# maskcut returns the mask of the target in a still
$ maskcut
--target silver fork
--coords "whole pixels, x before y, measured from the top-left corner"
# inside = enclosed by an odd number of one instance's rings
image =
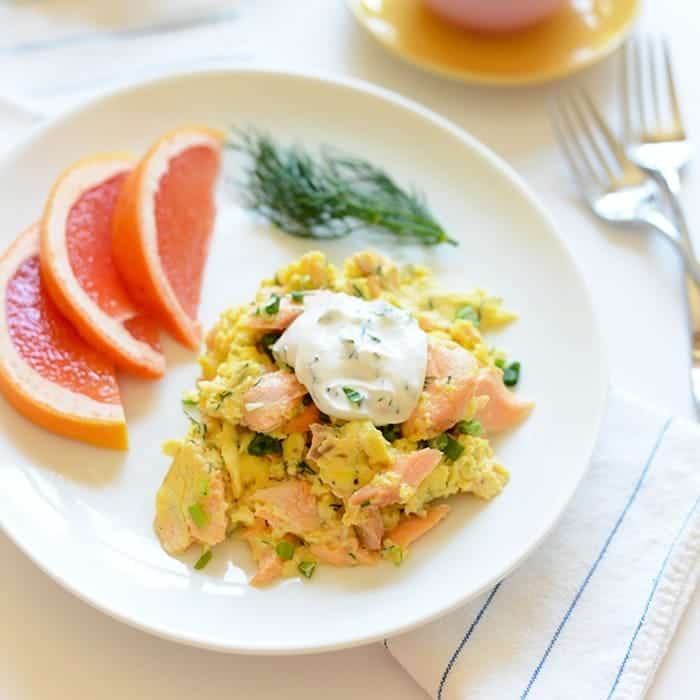
[[[656,39],[647,36],[646,41],[636,38],[629,39],[622,52],[623,133],[628,157],[658,182],[666,194],[681,237],[688,249],[692,252],[693,246],[681,200],[681,172],[691,159],[693,148],[684,128],[673,72],[669,45],[666,38]],[[689,326],[691,335],[691,383],[696,409],[700,414],[700,288],[686,276],[686,294]]]
[[[700,266],[674,224],[664,213],[658,187],[644,172],[628,159],[623,147],[614,136],[587,93],[579,88],[559,96],[555,101],[550,114],[555,133],[584,198],[597,216],[609,223],[632,225],[647,224],[669,241],[682,257],[688,274],[700,285]]]

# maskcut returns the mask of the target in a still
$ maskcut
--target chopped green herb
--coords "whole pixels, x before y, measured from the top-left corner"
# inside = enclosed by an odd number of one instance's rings
[[[355,390],[350,387],[342,387],[343,391],[349,401],[359,406],[365,398],[363,394]]]
[[[362,502],[360,505],[361,508],[365,508],[370,506],[371,504],[369,500]]]
[[[274,356],[271,349],[272,345],[280,338],[280,334],[275,332],[270,332],[265,334],[259,339],[259,344],[265,353],[274,361]]]
[[[381,342],[380,338],[374,335],[370,334],[369,337],[372,341],[376,343],[380,343]]]
[[[295,550],[295,546],[291,543],[285,540],[281,540],[276,546],[275,550],[280,559],[287,561],[292,559],[294,555]]]
[[[302,460],[297,464],[297,470],[299,474],[304,474],[315,475],[316,473],[308,464],[306,461]]]
[[[212,550],[206,550],[199,558],[194,565],[195,570],[201,570],[205,568],[212,558]]]
[[[186,407],[194,407],[198,405],[198,403],[195,399],[189,398],[183,398],[182,401],[182,405]]]
[[[303,303],[304,297],[304,292],[298,291],[292,291],[290,295],[293,302],[298,303]]]
[[[480,315],[478,310],[473,307],[475,306],[468,304],[460,308],[456,313],[456,318],[459,319],[471,321],[474,325],[478,326],[480,322]]]
[[[439,449],[451,461],[458,459],[464,451],[464,446],[445,432],[435,438],[432,442],[432,446],[436,449]]]
[[[482,424],[477,420],[463,420],[458,422],[455,426],[458,432],[466,435],[477,436],[481,434],[483,430]]]
[[[405,552],[402,548],[397,545],[392,544],[385,547],[382,551],[382,557],[390,561],[396,566],[400,566],[403,562],[405,558]]]
[[[449,460],[454,461],[460,457],[464,451],[464,446],[456,440],[450,437],[449,436],[447,446],[443,451],[445,455]]]
[[[385,439],[389,442],[393,442],[401,437],[401,429],[400,425],[396,424],[392,424],[388,425],[380,426],[380,430]]]
[[[248,445],[248,453],[255,456],[261,456],[269,454],[276,454],[278,455],[282,453],[282,448],[281,441],[263,433],[256,433],[256,434]]]
[[[232,396],[233,391],[223,391],[216,395],[216,399],[215,410],[219,409],[224,401],[226,399]]]
[[[268,301],[263,307],[264,312],[268,315],[275,315],[279,312],[280,306],[280,296],[274,293],[273,293]]]
[[[511,387],[515,386],[518,383],[520,374],[521,366],[521,362],[513,362],[504,368],[503,373],[503,381],[506,386]]]
[[[447,434],[444,433],[439,435],[433,440],[433,444],[434,448],[444,452],[445,449],[447,448],[449,437]]]
[[[352,286],[353,291],[354,295],[364,299],[364,295],[362,291],[357,285],[353,283]]]
[[[495,366],[501,369],[505,369],[506,363],[504,359],[502,358],[497,358],[494,362]]]
[[[188,507],[188,511],[193,521],[197,527],[202,528],[207,524],[208,520],[207,513],[203,509],[199,503],[195,503]]]
[[[299,571],[305,578],[310,579],[314,572],[317,564],[313,561],[301,561],[297,567]]]

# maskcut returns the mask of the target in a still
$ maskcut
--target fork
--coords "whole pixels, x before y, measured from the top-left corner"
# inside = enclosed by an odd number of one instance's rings
[[[680,234],[676,226],[664,213],[658,187],[652,179],[631,161],[585,90],[578,88],[556,98],[550,116],[559,144],[576,180],[582,195],[592,210],[601,219],[612,224],[648,225],[668,240],[682,257],[688,274],[700,285],[700,267],[687,242]]]
[[[681,189],[681,172],[691,159],[693,148],[684,128],[674,79],[669,46],[667,38],[655,39],[649,36],[645,42],[638,38],[629,40],[621,53],[622,59],[623,133],[628,157],[658,182],[666,194],[681,237],[690,251],[693,245],[680,197]],[[696,410],[700,414],[700,288],[686,277],[686,293],[688,320],[691,336],[691,384]]]

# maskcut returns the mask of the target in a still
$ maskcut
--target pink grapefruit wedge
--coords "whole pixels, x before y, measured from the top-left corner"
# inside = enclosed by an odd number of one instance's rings
[[[41,223],[40,261],[45,284],[54,302],[86,341],[121,368],[140,376],[154,378],[162,376],[165,370],[165,360],[158,344],[159,333],[157,323],[142,313],[131,299],[115,265],[112,255],[112,218],[118,195],[135,161],[123,154],[108,154],[88,158],[69,167],[56,181],[47,201]]]
[[[214,192],[220,168],[220,156],[223,134],[205,127],[190,126],[169,132],[158,140],[128,176],[119,195],[113,220],[113,253],[114,259],[132,297],[151,314],[182,344],[195,350],[201,341],[201,328],[197,318],[202,280],[215,218]]]
[[[0,389],[17,411],[39,426],[58,434],[96,445],[118,449],[127,449],[127,431],[113,364],[84,341],[52,301],[41,278],[39,259],[39,228],[36,224],[23,233],[0,259],[0,289],[4,298],[0,304]]]

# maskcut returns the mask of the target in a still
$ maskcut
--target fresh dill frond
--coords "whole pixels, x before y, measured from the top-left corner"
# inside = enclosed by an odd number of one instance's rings
[[[244,205],[287,233],[303,238],[335,238],[347,235],[360,228],[374,229],[427,245],[443,243],[456,244],[432,215],[423,197],[417,192],[404,190],[384,171],[365,160],[324,147],[316,157],[301,146],[281,146],[266,135],[253,130],[233,130],[227,145],[244,156],[242,189]]]

